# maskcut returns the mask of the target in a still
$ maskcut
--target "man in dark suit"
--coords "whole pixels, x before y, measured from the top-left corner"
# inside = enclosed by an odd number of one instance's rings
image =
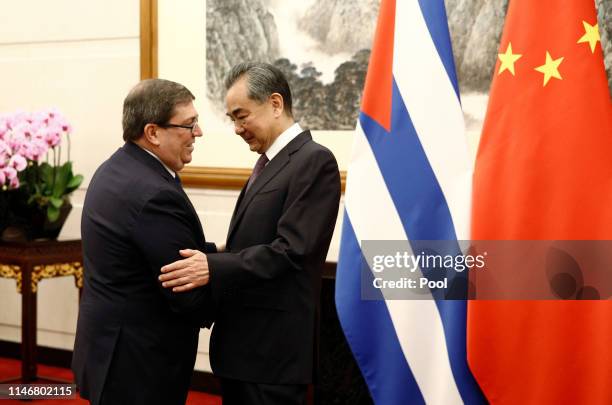
[[[193,250],[183,253],[187,258],[162,268],[164,286],[178,293],[209,282],[207,278],[193,283],[193,272],[210,268],[210,286],[216,311],[210,346],[211,365],[215,375],[221,378],[224,405],[279,404],[305,404],[307,384],[311,383],[316,370],[321,275],[337,217],[340,194],[340,178],[336,160],[329,150],[313,141],[309,131],[305,131],[293,120],[290,89],[284,75],[272,65],[258,63],[244,63],[233,67],[226,81],[227,94],[226,99],[227,114],[234,123],[236,131],[260,157],[248,182],[240,193],[231,221],[226,243],[226,252],[207,256]],[[205,264],[201,269],[193,263],[196,259]]]
[[[84,203],[81,227],[85,275],[72,366],[81,396],[96,404],[150,404],[168,405],[185,403],[196,354],[200,326],[212,323],[207,314],[208,288],[197,289],[185,294],[174,294],[161,287],[157,278],[163,265],[178,258],[179,249],[188,247],[206,252],[215,252],[215,245],[206,243],[197,214],[181,186],[177,173],[190,161],[196,138],[202,135],[191,92],[180,84],[165,80],[154,79],[143,81],[133,88],[124,101],[123,116],[123,136],[126,144],[98,168],[90,183]],[[205,269],[198,277],[205,279],[209,276]]]

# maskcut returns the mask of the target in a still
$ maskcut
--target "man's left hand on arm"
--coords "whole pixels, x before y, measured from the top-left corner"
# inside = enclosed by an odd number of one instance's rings
[[[186,258],[161,267],[162,275],[158,276],[164,288],[172,288],[172,292],[185,292],[208,284],[209,280],[208,260],[205,254],[197,250],[187,249],[179,251],[180,255]]]

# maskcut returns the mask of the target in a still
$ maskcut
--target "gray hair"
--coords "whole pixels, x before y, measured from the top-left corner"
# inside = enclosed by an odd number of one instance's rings
[[[164,125],[171,119],[175,111],[177,105],[188,103],[194,100],[195,96],[183,85],[168,80],[160,79],[148,79],[142,81],[131,89],[124,101],[122,122],[123,126],[123,137],[124,141],[134,141],[138,139],[143,135],[145,126],[149,123],[153,123],[159,125]]]
[[[274,93],[279,93],[283,100],[284,110],[288,116],[292,117],[292,100],[291,91],[287,80],[282,71],[270,64],[259,62],[244,62],[233,66],[227,76],[225,82],[225,87],[228,91],[235,83],[239,79],[245,74],[247,78],[248,97],[261,103],[265,101]]]

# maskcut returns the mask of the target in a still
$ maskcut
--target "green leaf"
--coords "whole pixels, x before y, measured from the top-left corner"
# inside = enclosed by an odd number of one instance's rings
[[[42,183],[42,194],[46,191],[51,189],[53,182],[53,168],[47,163],[42,163],[39,167],[40,179]]]
[[[49,204],[47,208],[47,216],[50,222],[56,222],[59,217],[60,212],[59,208],[58,208],[51,204]]]
[[[55,182],[52,195],[55,197],[62,197],[66,192],[67,185],[69,180],[72,175],[72,167],[71,162],[67,162],[62,166],[56,169]]]
[[[79,187],[82,182],[84,178],[82,175],[77,175],[72,177],[69,181],[67,185],[67,191],[68,193],[73,191]]]
[[[50,204],[56,208],[60,209],[63,203],[63,199],[55,197],[51,197],[49,201],[50,201]]]

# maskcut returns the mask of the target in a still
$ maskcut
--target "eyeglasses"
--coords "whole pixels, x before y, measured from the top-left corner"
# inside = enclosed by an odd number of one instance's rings
[[[199,124],[197,120],[192,124],[191,125],[187,125],[171,124],[171,123],[160,125],[159,126],[163,128],[170,128],[168,127],[176,128],[180,128],[189,129],[192,135],[193,134],[195,133],[196,127],[199,128]]]

